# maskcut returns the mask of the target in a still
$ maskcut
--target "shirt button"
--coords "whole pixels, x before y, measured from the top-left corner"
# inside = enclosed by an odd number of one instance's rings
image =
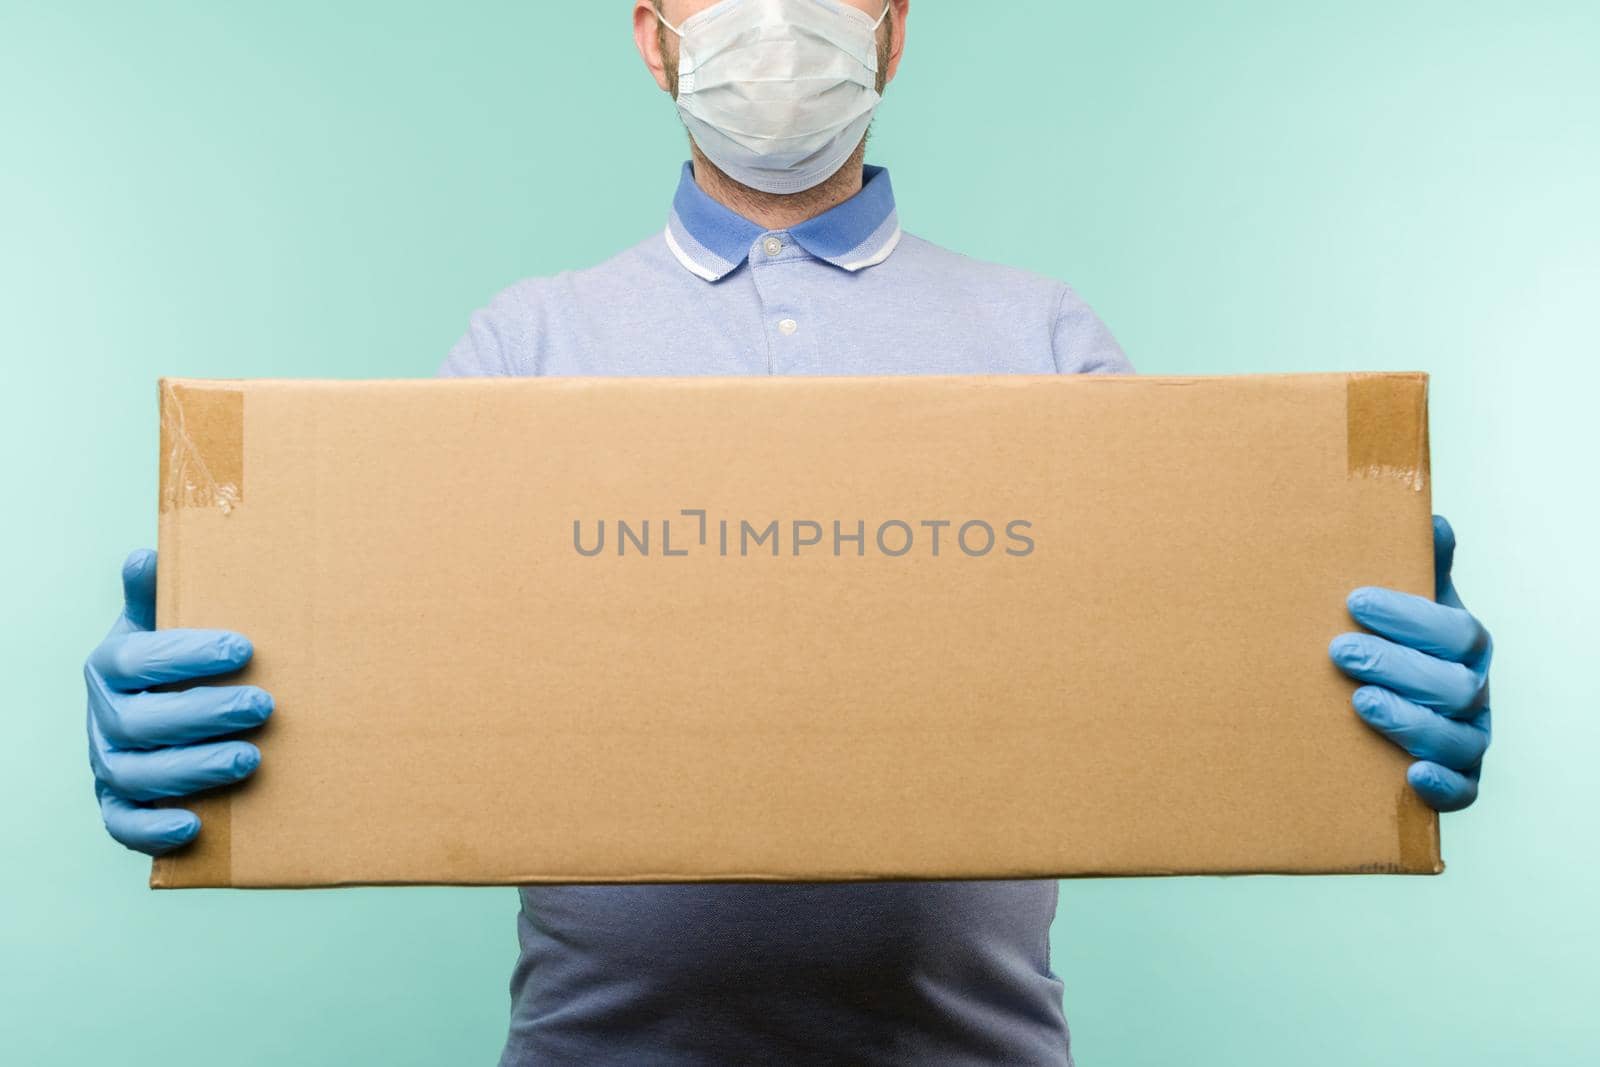
[[[778,324],[778,328],[780,332],[787,336],[791,336],[797,332],[799,325],[797,321],[791,318],[782,319]]]
[[[783,244],[781,240],[774,236],[769,236],[763,240],[763,248],[767,255],[774,257],[780,254],[783,249]]]

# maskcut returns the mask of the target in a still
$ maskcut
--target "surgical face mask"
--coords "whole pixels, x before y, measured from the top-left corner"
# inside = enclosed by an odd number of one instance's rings
[[[836,173],[859,146],[879,102],[877,30],[890,10],[888,2],[877,21],[839,0],[723,0],[674,26],[656,11],[661,24],[680,38],[677,107],[687,128],[703,154],[734,180],[763,192],[785,194],[812,189]]]

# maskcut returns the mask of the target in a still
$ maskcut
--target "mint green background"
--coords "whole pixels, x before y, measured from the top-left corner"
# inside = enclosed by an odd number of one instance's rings
[[[1147,374],[1419,368],[1433,372],[1436,503],[1460,528],[1459,585],[1497,634],[1498,735],[1480,807],[1446,821],[1442,879],[1260,879],[1084,882],[1065,885],[1054,950],[1083,1064],[1565,1064],[1600,1061],[1595,787],[1600,710],[1593,655],[1600,595],[1592,570],[1600,304],[1600,9],[1591,3],[917,3],[908,60],[881,113],[872,158],[892,166],[907,227],[958,250],[1066,277],[1097,307]],[[3,448],[12,518],[0,530],[6,569],[0,895],[0,1057],[14,1064],[488,1064],[504,1033],[516,894],[508,890],[151,894],[144,862],[103,837],[84,759],[80,662],[117,611],[117,565],[127,548],[154,541],[155,376],[428,376],[475,308],[515,278],[590,264],[661,227],[684,145],[673,115],[634,57],[623,3],[0,3],[0,349],[5,361]]]

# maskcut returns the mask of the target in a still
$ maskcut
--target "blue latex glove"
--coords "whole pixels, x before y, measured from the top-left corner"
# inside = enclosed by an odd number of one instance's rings
[[[1406,774],[1411,787],[1439,812],[1467,808],[1477,797],[1483,756],[1490,742],[1489,670],[1493,643],[1485,628],[1463,607],[1450,578],[1456,539],[1447,520],[1434,516],[1436,600],[1379,588],[1358,588],[1347,597],[1350,616],[1373,633],[1344,633],[1330,644],[1331,659],[1342,671],[1365,684],[1352,695],[1355,712],[1368,724],[1416,758]]]
[[[157,856],[190,842],[201,829],[197,815],[181,808],[154,807],[149,803],[236,782],[254,772],[261,755],[254,745],[240,740],[212,740],[260,725],[273,710],[270,695],[255,686],[200,686],[151,693],[153,687],[225,674],[239,669],[252,657],[251,643],[241,635],[226,631],[181,629],[155,630],[156,553],[146,550],[132,553],[123,565],[124,611],[86,663],[89,755],[103,820],[110,836],[131,849]]]

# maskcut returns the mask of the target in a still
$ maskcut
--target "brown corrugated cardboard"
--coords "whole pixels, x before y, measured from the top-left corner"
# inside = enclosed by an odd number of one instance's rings
[[[256,737],[265,761],[248,785],[199,800],[204,829],[196,845],[154,864],[154,886],[797,880],[1263,872],[1438,872],[1437,818],[1405,787],[1406,756],[1360,724],[1325,648],[1350,623],[1343,597],[1358,584],[1431,592],[1432,556],[1424,375],[1323,375],[1238,378],[971,378],[511,380],[334,383],[163,381],[159,623],[241,629],[256,643],[247,679],[274,692],[278,711]]]

